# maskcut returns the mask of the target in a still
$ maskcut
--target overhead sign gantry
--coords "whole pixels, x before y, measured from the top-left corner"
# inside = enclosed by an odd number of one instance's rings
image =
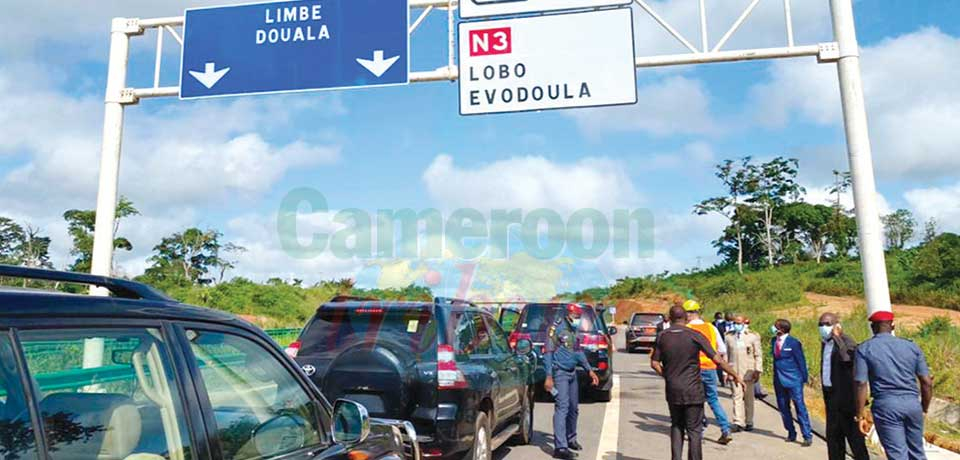
[[[109,276],[112,267],[114,218],[117,199],[124,108],[144,98],[181,96],[185,98],[221,95],[364,86],[389,83],[447,81],[463,78],[456,64],[456,0],[307,0],[299,2],[270,3],[274,7],[290,4],[309,6],[320,4],[319,19],[314,19],[314,10],[270,13],[261,4],[239,25],[214,17],[212,24],[197,27],[196,36],[207,36],[212,44],[220,33],[228,40],[203,52],[190,49],[176,29],[184,25],[184,16],[148,19],[117,18],[113,20],[105,103],[103,139],[91,273]],[[752,0],[716,43],[709,41],[706,0],[687,0],[699,5],[700,38],[698,47],[663,18],[644,0],[634,0],[637,6],[687,49],[689,53],[634,57],[633,63],[636,68],[782,58],[816,57],[818,62],[837,64],[849,164],[852,178],[860,251],[868,313],[891,309],[874,175],[852,5],[852,0],[830,0],[834,34],[834,42],[801,45],[794,42],[791,0],[782,0],[786,43],[779,47],[727,50],[723,48],[751,14],[760,0]],[[447,64],[434,70],[407,71],[412,57],[400,45],[405,41],[398,37],[399,3],[405,1],[406,7],[420,12],[405,30],[411,35],[434,10],[445,10],[447,25]],[[592,10],[623,4],[624,0],[463,0],[461,16],[468,18],[586,8]],[[322,24],[324,14],[341,15],[348,21],[340,52],[320,52],[331,66],[321,66],[299,47],[302,38],[338,40],[330,24],[327,31],[293,29],[285,35],[262,28],[276,20]],[[127,87],[130,37],[141,36],[148,28],[158,31],[153,87],[137,88]],[[280,57],[289,50],[289,61],[280,62],[280,67],[299,62],[265,80],[236,59],[246,54],[244,48],[274,49]],[[168,32],[184,47],[180,86],[160,86],[163,39]],[[382,34],[370,20],[357,20],[349,5],[373,2],[365,11],[369,17],[384,19],[391,32]],[[481,55],[469,55],[470,43],[460,43],[461,60],[473,60]],[[461,41],[483,26],[462,25]],[[350,38],[355,26],[374,39]],[[564,76],[543,74],[537,76],[551,82]],[[193,40],[193,28],[199,21],[187,26],[188,40]],[[513,31],[526,27],[515,23],[503,23]],[[604,47],[624,47],[623,43],[605,43]],[[263,64],[278,57],[264,55]],[[515,64],[528,57],[514,55]],[[484,96],[489,88],[477,86]],[[554,63],[555,73],[564,68]],[[466,92],[468,104],[474,93]],[[325,74],[338,68],[342,73]],[[227,82],[239,78],[243,84]],[[551,66],[541,61],[538,68]],[[601,83],[617,86],[623,82]]]

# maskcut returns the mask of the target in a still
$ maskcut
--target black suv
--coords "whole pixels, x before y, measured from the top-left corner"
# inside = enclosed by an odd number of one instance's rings
[[[533,427],[533,383],[531,377],[535,359],[529,342],[521,343],[515,352],[508,344],[508,337],[489,311],[463,301],[439,298],[431,302],[398,302],[337,298],[320,307],[294,343],[287,350],[327,396],[356,400],[365,405],[372,415],[412,421],[416,429],[423,457],[464,458],[490,460],[493,450],[511,438],[518,444],[530,443]]]
[[[594,400],[605,402],[610,400],[612,384],[614,347],[612,337],[618,330],[614,327],[606,327],[603,320],[590,305],[582,305],[582,319],[578,334],[581,345],[589,363],[600,380],[599,386],[595,388],[589,386],[590,379],[586,377],[582,369],[578,370],[581,389],[585,392],[589,392]],[[566,314],[568,303],[532,303],[524,306],[510,339],[511,345],[527,339],[531,342],[538,357],[538,366],[535,372],[535,382],[540,396],[545,396],[542,392],[542,384],[546,377],[542,356],[544,352],[549,329],[559,317]]]
[[[111,278],[0,265],[0,280],[25,279],[24,284],[40,284],[44,281],[93,285],[110,292],[110,296],[75,295],[56,291],[0,287],[0,459],[115,460],[326,459],[418,459],[415,429],[407,422],[371,419],[362,405],[341,399],[332,407],[295,364],[259,329],[233,316],[221,312],[177,303],[146,285]]]

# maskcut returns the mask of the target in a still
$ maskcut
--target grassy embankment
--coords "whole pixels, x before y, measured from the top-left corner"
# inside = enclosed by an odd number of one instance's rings
[[[668,305],[686,298],[695,298],[701,302],[709,319],[718,311],[734,311],[751,317],[753,329],[762,335],[764,344],[769,344],[772,337],[768,328],[776,318],[788,318],[793,324],[793,335],[803,342],[811,377],[809,399],[812,411],[823,413],[819,395],[820,341],[817,330],[818,316],[825,311],[840,311],[844,330],[861,343],[871,336],[863,303],[853,300],[842,308],[835,308],[828,297],[825,305],[811,300],[810,292],[858,299],[862,294],[862,275],[857,261],[838,261],[821,264],[801,263],[739,275],[735,270],[717,270],[663,277],[631,278],[620,280],[611,288],[593,289],[579,295],[595,299],[638,299],[634,302],[620,301],[616,319],[618,323],[627,320],[630,314],[637,309],[661,311]],[[952,311],[931,311],[922,307],[893,307],[900,314],[898,334],[916,342],[926,355],[935,379],[935,396],[954,402],[960,402],[960,369],[955,364],[960,361],[960,325],[946,316],[958,316]],[[895,254],[887,257],[893,302],[926,305],[960,311],[960,281],[947,286],[914,282],[910,272]],[[932,423],[928,427],[928,437],[938,437],[941,445],[955,449],[960,446],[960,429]],[[766,359],[766,385],[770,388],[771,361]],[[922,315],[913,311],[923,309]]]

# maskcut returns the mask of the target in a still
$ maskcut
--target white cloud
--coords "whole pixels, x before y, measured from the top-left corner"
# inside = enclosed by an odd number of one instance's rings
[[[678,134],[711,134],[718,131],[718,125],[711,112],[709,93],[702,81],[681,76],[672,76],[639,88],[638,93],[639,104],[611,107],[581,109],[564,112],[569,116],[574,118],[581,129],[590,135],[596,136],[604,133],[637,131],[659,136]]]
[[[829,193],[830,184],[811,185],[803,184],[806,191],[802,201],[812,204],[817,204],[831,206],[836,203],[836,195]],[[877,194],[877,202],[878,210],[881,216],[892,213],[894,211],[887,200],[879,191]],[[849,210],[855,208],[853,195],[852,191],[848,191],[840,195],[840,202],[842,207]]]
[[[584,208],[590,208],[606,210],[634,205],[642,200],[620,163],[602,158],[585,158],[569,164],[556,163],[539,156],[516,157],[483,165],[472,170],[455,164],[454,158],[448,155],[439,155],[432,162],[422,176],[431,198],[445,209],[472,208],[484,211],[495,209],[509,209],[520,208],[527,211],[539,208],[548,208],[563,214]]]
[[[960,232],[960,182],[950,186],[912,189],[905,193],[904,197],[916,214],[919,222],[925,222],[930,219],[936,219],[940,231]]]
[[[960,157],[954,154],[955,146],[960,144],[960,81],[953,70],[960,67],[960,40],[933,28],[927,28],[862,48],[862,66],[872,145],[875,156],[875,167],[882,176],[890,178],[910,177],[928,179],[954,174],[960,167]],[[779,61],[770,67],[771,80],[752,89],[752,106],[759,108],[755,114],[758,121],[772,127],[783,127],[797,117],[824,125],[840,126],[842,122],[836,70],[832,65],[817,65],[800,61]]]

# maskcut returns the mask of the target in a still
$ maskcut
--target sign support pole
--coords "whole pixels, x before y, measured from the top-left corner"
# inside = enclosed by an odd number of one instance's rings
[[[851,0],[830,0],[835,38],[839,48],[838,75],[849,161],[852,178],[859,246],[868,316],[879,311],[891,311],[891,305],[883,244],[883,230],[880,222],[877,196],[860,64],[859,49]]]
[[[118,200],[118,187],[124,112],[124,93],[126,82],[130,35],[139,34],[141,30],[136,20],[129,20],[125,18],[114,18],[112,24],[111,39],[105,101],[103,140],[101,154],[94,237],[91,266],[91,273],[96,275],[111,276],[112,265],[115,214]],[[91,295],[107,295],[106,291],[101,288],[91,287]]]

